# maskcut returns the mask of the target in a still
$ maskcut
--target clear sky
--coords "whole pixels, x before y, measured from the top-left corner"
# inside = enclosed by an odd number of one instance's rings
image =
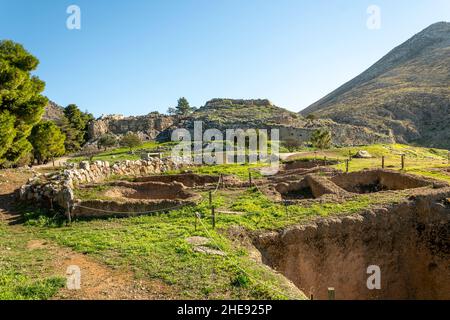
[[[450,0],[192,0],[4,0],[0,0],[0,39],[10,39],[22,44],[41,61],[37,74],[46,84],[46,95],[60,105],[74,103],[96,115],[115,113],[130,115],[146,114],[152,111],[164,112],[183,95],[195,106],[201,106],[209,99],[218,97],[237,98],[268,98],[277,105],[298,112],[363,71],[396,46],[434,22],[450,20]],[[67,7],[74,4],[81,8],[81,30],[70,30],[66,27]],[[381,10],[381,29],[372,30],[367,27],[369,5],[377,5]]]

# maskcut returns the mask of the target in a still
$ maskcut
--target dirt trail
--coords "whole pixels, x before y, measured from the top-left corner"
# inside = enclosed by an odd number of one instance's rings
[[[27,246],[27,250],[47,250],[54,258],[50,269],[55,276],[67,277],[67,268],[70,266],[76,266],[80,268],[81,274],[81,290],[71,290],[64,288],[58,292],[54,299],[92,299],[96,300],[115,299],[171,299],[173,296],[168,287],[159,281],[155,280],[137,280],[132,272],[121,269],[114,269],[96,261],[92,258],[82,254],[75,252],[68,248],[60,246],[46,240],[37,238],[28,242]],[[14,193],[31,175],[31,170],[0,170],[0,223],[6,223],[10,231],[10,236],[14,238],[14,234],[29,231],[19,224],[20,218],[20,214],[14,211]]]
[[[59,291],[52,299],[87,300],[142,300],[167,299],[172,296],[167,286],[158,281],[139,280],[135,279],[133,273],[125,270],[116,270],[104,265],[85,255],[74,252],[70,249],[58,246],[51,242],[40,239],[36,239],[29,242],[27,246],[28,250],[48,250],[52,256],[56,257],[53,262],[52,268],[57,276],[68,277],[67,271],[69,267],[76,266],[80,271],[80,290],[70,290],[66,288]]]

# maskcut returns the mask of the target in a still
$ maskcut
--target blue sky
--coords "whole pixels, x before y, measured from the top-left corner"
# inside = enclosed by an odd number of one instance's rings
[[[363,71],[396,46],[434,22],[450,20],[450,1],[446,0],[276,0],[77,0],[0,0],[0,39],[11,39],[22,44],[41,61],[36,74],[46,82],[46,96],[64,106],[72,102],[97,115],[115,113],[130,115],[146,114],[152,111],[164,112],[183,95],[195,106],[201,106],[209,99],[217,97],[240,98],[268,98],[276,104],[298,112]],[[78,5],[81,10],[81,30],[66,29],[67,7],[72,4]],[[371,30],[366,27],[368,5],[378,5],[381,10],[381,30]]]

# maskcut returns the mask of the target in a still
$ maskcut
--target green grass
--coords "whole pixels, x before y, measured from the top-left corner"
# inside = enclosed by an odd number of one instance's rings
[[[35,237],[44,238],[92,257],[114,268],[131,269],[137,278],[161,281],[169,290],[167,298],[198,299],[274,299],[305,298],[286,284],[282,277],[250,258],[250,249],[235,241],[228,235],[234,226],[238,226],[248,231],[265,230],[277,230],[320,217],[326,217],[355,214],[373,206],[401,202],[408,194],[408,190],[367,195],[358,195],[346,201],[286,206],[273,202],[254,188],[237,191],[220,189],[213,198],[215,208],[242,213],[235,215],[217,213],[216,230],[211,227],[210,211],[204,194],[204,200],[195,207],[186,207],[166,214],[118,219],[75,220],[70,226],[63,223],[60,217],[46,216],[41,212],[31,211],[24,216],[28,220],[23,227],[24,232],[6,236],[5,229],[0,229],[1,246],[0,269],[3,276],[0,281],[0,289],[13,298],[47,299],[58,289],[58,279],[42,278],[27,270],[40,273],[40,269],[32,264],[32,259],[49,259],[45,252],[29,253],[24,247],[27,240]],[[340,148],[324,151],[328,158],[344,159],[350,152],[355,153],[359,150],[368,150],[376,159],[352,159],[350,166],[351,171],[380,166],[380,157],[385,154],[387,166],[394,165],[399,168],[400,154],[406,154],[407,172],[429,176],[450,181],[450,176],[434,169],[448,166],[445,150],[417,148],[401,145],[375,145],[367,147]],[[233,165],[192,167],[191,171],[201,174],[234,174],[243,179],[248,179],[248,170],[262,165]],[[192,236],[203,236],[211,239],[210,247],[225,252],[226,256],[205,255],[194,251],[194,247],[185,240]],[[77,196],[86,199],[98,198],[98,193],[104,191],[103,186],[89,190],[77,190]],[[11,258],[4,250],[4,246],[13,246],[15,258]],[[203,224],[197,224],[196,230],[194,217],[196,212],[202,215]],[[343,169],[343,163],[334,166]],[[306,157],[314,158],[314,152]]]
[[[194,208],[185,208],[161,216],[145,216],[123,219],[76,221],[69,227],[40,227],[32,223],[32,230],[51,240],[85,254],[93,256],[114,268],[129,267],[133,270],[138,278],[157,279],[163,282],[177,298],[194,299],[272,299],[305,298],[287,287],[286,282],[278,275],[249,258],[247,249],[238,245],[218,231],[211,228],[210,218],[206,217],[209,212],[205,202]],[[186,238],[192,236],[204,236],[213,240],[210,246],[226,252],[227,256],[207,255],[195,252],[193,246],[186,242]],[[205,229],[200,223],[195,231],[194,212],[202,212]],[[225,219],[217,224],[219,228],[231,226],[235,221]]]
[[[139,279],[156,279],[163,282],[177,298],[194,299],[272,299],[305,298],[291,290],[280,276],[251,259],[247,248],[231,240],[226,234],[230,228],[237,225],[249,230],[274,230],[314,218],[356,213],[372,205],[400,200],[401,194],[382,197],[357,196],[353,199],[342,203],[315,204],[308,206],[286,206],[274,203],[253,188],[242,192],[231,202],[227,190],[220,190],[214,198],[214,205],[218,208],[223,208],[244,213],[243,215],[234,215],[218,214],[216,228],[212,230],[209,206],[205,200],[195,207],[188,207],[158,216],[145,216],[122,219],[84,220],[74,221],[70,227],[42,220],[46,223],[42,225],[30,219],[27,224],[32,231],[59,244],[91,256],[115,268],[131,268]],[[191,236],[202,236],[212,239],[210,246],[226,253],[226,257],[209,255],[195,252],[193,246],[187,243],[185,239]],[[203,224],[198,223],[196,231],[194,216],[195,212],[201,213]]]
[[[450,181],[448,176],[442,173],[438,173],[436,169],[444,168],[449,166],[448,156],[449,150],[430,148],[423,148],[400,144],[392,144],[388,145],[376,144],[375,145],[354,147],[334,148],[328,150],[313,152],[297,157],[299,159],[323,158],[325,155],[329,159],[341,160],[341,163],[333,166],[338,169],[344,171],[346,167],[344,160],[349,158],[349,154],[354,155],[359,150],[364,150],[369,152],[374,157],[369,159],[359,159],[353,158],[349,164],[349,170],[350,172],[373,168],[381,168],[381,157],[385,156],[385,168],[401,170],[401,155],[405,154],[405,171],[411,173],[427,176],[431,176],[448,181]]]
[[[160,149],[167,150],[175,144],[177,143],[172,142],[160,143],[153,141],[148,141],[150,142],[145,142],[139,147],[133,149],[134,153],[130,153],[130,149],[125,147],[116,148],[114,149],[98,153],[93,157],[93,161],[102,160],[100,161],[116,162],[126,160],[140,160],[140,153],[145,151],[150,153],[156,150]],[[69,160],[71,162],[75,162],[77,163],[82,161],[89,160],[89,157],[83,156],[81,157],[76,157]],[[163,154],[167,154],[166,150]]]
[[[249,170],[259,168],[268,165],[263,163],[259,163],[251,164],[246,163],[244,164],[234,164],[212,165],[206,165],[195,167],[188,168],[189,170],[196,174],[215,175],[223,174],[226,175],[234,175],[243,180],[248,179]],[[180,170],[170,171],[165,174],[173,174],[178,173],[184,171],[184,169]],[[252,177],[259,177],[262,175],[256,171],[252,171]]]
[[[75,188],[74,193],[77,199],[86,200],[114,200],[113,198],[101,195],[105,192],[113,187],[105,185],[104,185],[98,185],[87,188]]]
[[[55,295],[65,284],[65,279],[60,277],[52,276],[52,271],[50,267],[52,259],[51,254],[45,250],[41,249],[31,250],[27,248],[27,243],[35,237],[31,230],[24,228],[19,232],[12,232],[10,227],[6,226],[0,222],[0,300],[37,300],[48,299]]]

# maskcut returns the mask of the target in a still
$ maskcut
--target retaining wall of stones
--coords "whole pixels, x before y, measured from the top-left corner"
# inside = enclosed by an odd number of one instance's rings
[[[161,173],[182,168],[183,162],[170,159],[149,158],[148,160],[124,161],[111,164],[106,161],[98,161],[92,162],[84,161],[77,164],[71,164],[70,167],[59,173],[45,174],[36,174],[24,185],[20,189],[18,198],[22,201],[27,201],[50,207],[58,206],[67,209],[72,206],[75,200],[73,189],[76,185],[88,183],[97,183],[114,176],[128,176],[135,177]]]

